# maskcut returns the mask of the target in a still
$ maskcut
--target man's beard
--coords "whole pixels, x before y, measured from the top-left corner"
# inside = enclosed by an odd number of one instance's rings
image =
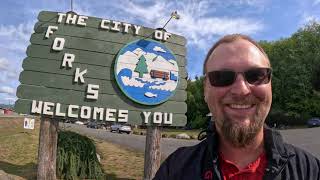
[[[232,120],[230,119],[226,116],[223,117],[225,117],[222,121],[222,126],[220,127],[222,135],[229,143],[235,147],[243,148],[244,147],[252,143],[255,138],[263,126],[264,122],[264,118],[260,117],[256,114],[254,118],[250,120],[250,124],[247,126],[245,126],[241,124],[236,123]]]

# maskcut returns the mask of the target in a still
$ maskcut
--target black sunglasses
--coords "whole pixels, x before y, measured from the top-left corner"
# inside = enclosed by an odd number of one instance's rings
[[[245,79],[249,84],[253,85],[257,85],[266,84],[270,82],[272,72],[271,68],[253,68],[243,72],[237,72],[230,70],[221,70],[208,72],[207,75],[209,79],[211,85],[217,87],[222,87],[232,85],[235,81],[237,77],[238,73],[242,74]]]

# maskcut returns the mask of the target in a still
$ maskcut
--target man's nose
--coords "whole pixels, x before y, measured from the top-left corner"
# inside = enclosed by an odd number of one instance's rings
[[[250,87],[248,83],[245,79],[243,75],[244,74],[238,74],[235,81],[232,85],[231,89],[231,93],[235,95],[241,95],[243,96],[249,94],[251,91]]]

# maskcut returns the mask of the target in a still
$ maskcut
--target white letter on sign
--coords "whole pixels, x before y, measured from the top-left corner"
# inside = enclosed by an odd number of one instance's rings
[[[99,120],[103,120],[103,116],[104,108],[102,108],[94,107],[93,112],[93,119],[96,120],[99,113]]]
[[[65,39],[63,38],[57,38],[59,37],[55,38],[52,48],[54,50],[59,51],[63,50],[64,45],[65,41]]]
[[[61,23],[62,22],[62,18],[66,16],[66,14],[62,13],[58,13],[58,23]]]
[[[86,98],[88,99],[92,99],[96,100],[98,99],[98,95],[99,85],[89,84],[88,83],[87,94]]]
[[[118,115],[118,122],[128,122],[128,110],[119,110]]]
[[[75,76],[74,81],[74,82],[78,82],[78,80],[79,78],[81,83],[85,83],[83,76],[86,72],[87,74],[87,69],[83,70],[85,71],[80,72],[80,68],[76,68]]]
[[[78,25],[82,26],[86,26],[85,20],[89,18],[86,16],[79,16],[77,23]]]
[[[137,35],[139,34],[139,29],[140,31],[141,26],[134,25],[135,30],[134,34]]]
[[[119,32],[120,31],[119,26],[121,23],[122,22],[114,21],[113,22],[114,25],[111,29],[111,30]]]
[[[50,102],[44,102],[43,110],[43,114],[48,115],[53,115],[53,111],[51,111],[54,106],[54,103]]]
[[[31,113],[36,113],[41,114],[42,110],[42,103],[44,102],[40,101],[38,103],[38,105],[36,100],[33,100],[32,103]]]
[[[157,124],[161,124],[162,120],[162,113],[160,112],[154,112],[153,117],[153,123]]]
[[[163,34],[163,32],[159,30],[156,30],[154,33],[154,38],[158,40],[162,40]]]
[[[113,117],[117,110],[115,109],[108,109],[110,108],[106,109],[106,121],[115,121],[117,120]]]
[[[127,33],[128,33],[129,27],[131,27],[131,24],[123,23],[124,28],[124,32]]]
[[[147,125],[149,118],[149,117],[151,113],[152,112],[143,112],[144,117],[145,119],[144,118],[144,123],[146,123]]]
[[[163,40],[165,41],[172,35],[169,33],[165,32],[164,35]]]
[[[56,26],[48,26],[45,36],[45,37],[47,40],[52,33],[53,35],[53,30],[58,30],[58,27]]]
[[[78,118],[78,114],[75,114],[73,113],[74,109],[79,109],[79,106],[77,105],[69,105],[68,110],[68,117],[77,118]]]
[[[66,67],[66,64],[68,68],[72,68],[72,62],[74,62],[75,56],[74,54],[65,53],[63,57],[62,67]]]
[[[69,24],[76,24],[77,16],[78,15],[73,14],[75,15],[71,14],[67,14],[66,23]]]
[[[111,20],[102,20],[100,26],[102,29],[109,29],[109,26],[106,25],[111,22],[109,21]]]
[[[164,113],[164,119],[163,117],[164,121],[164,124],[172,124],[172,115],[173,117],[172,113],[169,113],[169,120],[168,117],[168,113]]]
[[[81,109],[80,114],[80,118],[85,119],[90,119],[91,115],[91,107],[87,106],[82,106]]]
[[[60,116],[64,117],[66,114],[61,112],[61,105],[62,104],[58,103],[57,102],[55,112],[55,116]]]

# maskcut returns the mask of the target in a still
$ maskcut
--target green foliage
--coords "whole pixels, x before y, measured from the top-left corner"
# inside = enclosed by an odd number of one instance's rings
[[[307,120],[311,117],[320,117],[320,24],[317,22],[311,22],[296,32],[291,37],[270,42],[266,41],[261,41],[260,43],[268,55],[271,62],[273,71],[272,78],[273,103],[271,111],[267,119],[267,123],[271,125],[275,123],[285,125],[305,125]],[[188,110],[187,115],[189,127],[196,128],[203,127],[205,124],[206,115],[209,111],[203,97],[203,77],[194,79],[194,81],[188,80],[187,93],[187,100]]]
[[[148,71],[145,57],[142,55],[139,59],[139,60],[136,65],[136,67],[134,71],[139,73],[139,77],[142,78],[143,76],[143,74],[148,73]]]
[[[105,175],[97,158],[96,153],[96,149],[94,144],[92,140],[85,136],[80,135],[74,132],[68,131],[60,131],[58,135],[57,161],[57,173],[60,178],[65,179],[71,180],[78,179],[104,179]]]
[[[193,82],[189,79],[187,82],[187,113],[186,113],[188,121],[186,126],[193,128],[205,128],[206,124],[208,118],[206,116],[209,112],[207,105],[204,100],[203,89],[203,83],[204,77],[199,77],[201,78],[195,77],[197,78]]]
[[[267,53],[271,62],[273,70],[272,87],[273,85],[273,101],[272,112],[277,112],[277,113],[269,115],[269,122],[271,122],[270,118],[287,119],[283,124],[298,125],[306,124],[305,123],[309,117],[320,116],[320,99],[318,94],[320,89],[320,44],[320,24],[315,22],[311,22],[290,37],[285,39],[281,39],[277,41],[271,42],[262,41],[260,43]]]

